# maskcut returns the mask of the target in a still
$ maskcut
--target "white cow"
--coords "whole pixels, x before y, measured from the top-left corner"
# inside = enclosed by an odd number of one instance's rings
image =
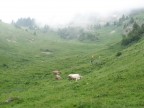
[[[70,80],[76,80],[77,81],[78,80],[82,78],[80,77],[83,77],[78,74],[69,74],[68,77]]]

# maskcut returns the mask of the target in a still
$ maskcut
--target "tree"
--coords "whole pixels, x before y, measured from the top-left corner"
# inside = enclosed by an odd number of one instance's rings
[[[134,21],[133,27],[133,31],[138,31],[140,28],[140,26],[135,22]]]
[[[19,26],[25,27],[29,27],[30,29],[34,29],[36,26],[35,19],[31,19],[30,17],[26,18],[19,18],[16,22],[15,24]]]
[[[129,22],[131,24],[135,23],[134,22],[134,18],[132,16]]]
[[[50,28],[48,25],[45,25],[42,30],[44,33],[48,32]]]
[[[110,23],[108,21],[105,26],[110,26]]]
[[[141,25],[140,33],[143,34],[144,34],[144,24]]]
[[[122,43],[122,45],[127,45],[134,42],[139,41],[137,40],[141,39],[141,36],[142,38],[144,31],[143,33],[144,28],[144,25],[141,26],[141,27],[135,22],[133,25],[133,30],[130,32],[129,32],[127,36],[123,36]]]

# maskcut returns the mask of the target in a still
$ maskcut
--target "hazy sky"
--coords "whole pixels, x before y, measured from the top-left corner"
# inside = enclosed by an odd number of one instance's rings
[[[23,17],[29,17],[34,18],[43,23],[47,23],[51,25],[60,24],[66,23],[72,20],[73,17],[77,14],[99,13],[102,15],[108,14],[109,13],[113,11],[129,9],[135,8],[139,8],[144,7],[144,0],[0,0],[0,19],[5,22],[9,22],[8,23],[12,21],[12,19],[15,20],[18,18]]]

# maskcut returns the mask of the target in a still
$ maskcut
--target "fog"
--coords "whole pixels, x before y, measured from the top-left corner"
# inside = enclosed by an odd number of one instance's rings
[[[94,21],[98,19],[104,20],[108,19],[108,16],[118,17],[119,14],[130,12],[130,10],[144,7],[144,0],[34,0],[1,0],[0,7],[0,18],[3,22],[10,23],[11,23],[12,20],[16,21],[19,18],[24,17],[28,17],[35,18],[38,23],[44,25],[42,24],[47,24],[51,26],[59,26],[67,24],[84,24],[91,23],[91,21]]]

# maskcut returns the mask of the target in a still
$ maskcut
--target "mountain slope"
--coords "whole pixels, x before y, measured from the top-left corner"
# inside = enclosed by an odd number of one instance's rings
[[[113,108],[140,108],[144,107],[144,67],[144,52],[143,54],[144,46],[144,40],[141,41],[127,48],[123,49],[119,44],[106,43],[96,43],[91,44],[85,43],[81,43],[73,41],[67,41],[59,39],[57,35],[53,33],[44,34],[40,32],[35,36],[32,30],[28,32],[22,29],[17,29],[11,26],[7,25],[1,26],[1,30],[5,31],[1,36],[0,49],[0,98],[0,107],[3,108],[34,108],[32,107],[39,108],[39,107],[46,108],[106,108],[104,107]],[[77,82],[68,80],[67,75],[71,73],[79,73],[83,76],[82,79]],[[51,72],[56,69],[62,70],[62,80],[57,82]],[[116,39],[117,34],[115,34],[115,43],[120,42],[119,37]],[[90,63],[92,54],[94,57],[93,64]],[[121,56],[116,54],[121,51]],[[6,32],[8,27],[9,33]]]

